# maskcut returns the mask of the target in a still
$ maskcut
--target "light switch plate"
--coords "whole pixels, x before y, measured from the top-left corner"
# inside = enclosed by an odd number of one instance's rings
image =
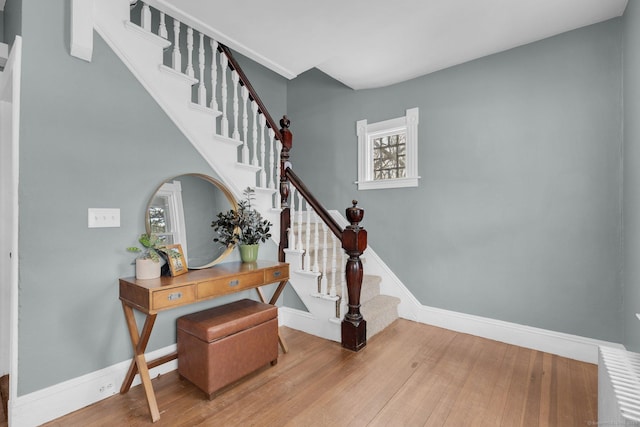
[[[118,227],[120,227],[120,208],[111,209],[113,208],[88,208],[88,227],[91,228]]]

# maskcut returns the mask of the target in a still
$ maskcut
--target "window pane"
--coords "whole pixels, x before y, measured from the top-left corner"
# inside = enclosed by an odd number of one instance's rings
[[[154,198],[149,209],[149,216],[151,233],[158,234],[165,234],[173,231],[168,229],[170,222],[168,203],[168,197],[159,196]]]
[[[373,139],[373,170],[374,180],[379,180],[400,178],[406,176],[406,132],[378,137]]]

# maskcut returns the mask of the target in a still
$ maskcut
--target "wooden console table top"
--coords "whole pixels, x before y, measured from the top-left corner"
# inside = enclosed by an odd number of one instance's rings
[[[134,277],[119,279],[121,301],[145,313],[149,314],[218,297],[224,295],[258,287],[271,283],[287,281],[289,277],[289,265],[285,263],[268,261],[257,261],[253,263],[232,262],[219,264],[207,269],[191,270],[184,274],[173,277],[162,276],[156,279],[139,280]]]

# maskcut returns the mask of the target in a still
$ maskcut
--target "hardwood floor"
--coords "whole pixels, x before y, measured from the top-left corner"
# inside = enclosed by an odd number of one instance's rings
[[[358,354],[342,349],[340,345],[287,328],[282,328],[291,352],[280,356],[278,365],[265,368],[232,386],[210,401],[194,386],[173,372],[153,380],[161,414],[156,426],[471,426],[593,426],[597,420],[597,366],[400,319],[369,341],[367,347]],[[114,396],[47,424],[51,426],[152,426],[142,388],[138,385],[124,395]]]

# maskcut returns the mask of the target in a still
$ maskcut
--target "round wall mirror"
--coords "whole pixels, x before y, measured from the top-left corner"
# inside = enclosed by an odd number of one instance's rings
[[[218,235],[210,225],[219,212],[237,208],[237,203],[231,192],[223,183],[207,175],[194,173],[176,176],[162,183],[153,194],[147,206],[145,222],[147,233],[152,233],[158,235],[168,244],[180,244],[182,248],[189,269],[200,269],[210,267],[222,261],[233,249],[225,247],[213,240]]]

